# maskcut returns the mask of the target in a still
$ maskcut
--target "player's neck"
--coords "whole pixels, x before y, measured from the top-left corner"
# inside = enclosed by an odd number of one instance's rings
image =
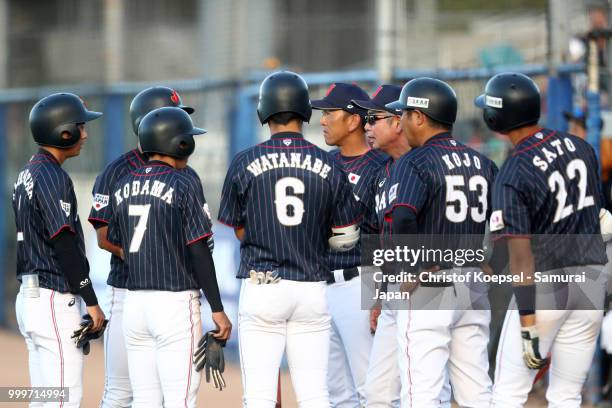
[[[286,124],[280,124],[272,122],[269,122],[270,134],[272,136],[278,133],[290,132],[297,133],[302,133],[302,123],[295,120],[293,120]]]
[[[532,125],[523,127],[509,131],[506,135],[510,140],[514,147],[517,145],[526,138],[538,132],[541,128],[537,125]]]
[[[384,154],[385,153],[391,157],[392,157],[394,161],[398,159],[409,151],[410,151],[410,147],[409,146],[399,145],[396,145],[384,150]]]
[[[40,149],[44,150],[51,154],[59,164],[61,166],[65,161],[68,157],[63,149],[53,147],[49,146],[40,146]]]
[[[159,161],[167,164],[172,167],[176,169],[180,169],[185,167],[186,165],[186,160],[184,159],[179,159],[169,156],[157,154],[152,154],[149,159],[151,161]]]
[[[342,140],[342,144],[338,145],[341,155],[347,157],[353,157],[360,156],[366,153],[370,150],[370,146],[368,145],[363,132],[353,132],[347,136]]]

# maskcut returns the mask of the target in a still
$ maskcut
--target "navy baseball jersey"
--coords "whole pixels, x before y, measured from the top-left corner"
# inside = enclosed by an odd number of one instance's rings
[[[21,275],[35,273],[39,274],[39,283],[41,287],[62,292],[72,292],[69,284],[56,260],[51,240],[63,230],[68,229],[77,235],[79,249],[85,257],[85,249],[82,229],[77,211],[77,203],[71,179],[52,155],[44,149],[40,149],[22,169],[14,186],[12,201],[15,218],[17,235],[17,277],[21,281]]]
[[[237,278],[248,278],[250,271],[277,271],[281,278],[297,281],[323,281],[329,277],[330,270],[325,258],[332,227],[352,225],[358,222],[360,213],[346,174],[328,153],[305,140],[300,133],[285,132],[276,134],[270,139],[238,154],[230,165],[223,187],[219,221],[234,228],[245,227],[245,237],[241,244],[241,261]]]
[[[414,212],[420,234],[452,235],[463,234],[484,234],[486,222],[490,213],[490,203],[492,187],[497,170],[495,164],[484,156],[454,139],[450,134],[445,132],[432,137],[420,147],[412,150],[401,157],[393,167],[388,194],[389,207],[385,213],[389,216],[396,206],[406,206]]]
[[[370,234],[378,232],[376,224],[371,223],[374,217],[375,195],[375,180],[380,169],[388,158],[387,155],[377,150],[370,150],[366,153],[360,156],[354,157],[343,157],[338,149],[329,153],[339,163],[346,173],[350,185],[353,189],[354,195],[359,204],[359,209],[362,221],[360,227],[362,234]],[[349,251],[344,252],[340,252],[329,250],[327,255],[329,265],[331,270],[345,269],[361,265],[361,259],[360,242],[356,247]]]
[[[109,240],[121,246],[124,252],[128,270],[126,286],[128,290],[151,290],[180,291],[199,288],[192,271],[192,267],[188,251],[188,245],[212,235],[210,224],[203,202],[198,193],[198,182],[193,177],[162,162],[150,161],[143,166],[130,171],[129,175],[121,179],[114,185],[111,196],[112,216],[109,226]]]
[[[102,173],[97,177],[92,192],[93,202],[88,220],[96,229],[108,225],[112,217],[111,196],[113,192],[112,190],[116,182],[127,175],[132,171],[146,164],[148,158],[137,149],[133,149],[124,154],[106,166]],[[107,284],[119,288],[126,288],[127,280],[127,264],[118,257],[112,254],[111,259],[111,267],[107,281]],[[210,214],[204,196],[202,185],[196,172],[191,167],[187,167],[181,171],[194,179],[194,185],[197,194],[204,203],[204,205],[210,222]]]
[[[493,211],[491,215],[490,226],[495,238],[506,236],[538,236],[540,251],[534,250],[536,265],[545,268],[606,263],[606,257],[603,242],[600,237],[599,210],[603,204],[598,164],[594,151],[588,143],[578,137],[562,132],[546,129],[542,129],[518,143],[502,167],[495,183],[493,197]],[[559,234],[567,236],[579,234],[584,235],[581,239],[571,238],[572,246],[568,251],[561,250],[564,242],[569,240],[552,237]],[[546,244],[547,236],[556,241],[552,247]],[[549,251],[554,247],[561,252],[555,257]],[[544,262],[545,258],[555,258],[555,262]]]

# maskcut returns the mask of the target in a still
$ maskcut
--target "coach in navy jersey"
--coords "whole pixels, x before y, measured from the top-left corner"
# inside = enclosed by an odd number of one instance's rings
[[[107,310],[109,314],[109,322],[105,331],[105,387],[100,408],[122,407],[130,405],[132,398],[125,345],[122,330],[122,312],[127,280],[127,264],[122,260],[124,256],[120,247],[110,243],[107,238],[108,224],[112,216],[111,196],[113,187],[118,180],[146,164],[148,159],[139,146],[124,154],[109,164],[96,179],[92,192],[93,202],[88,220],[96,230],[99,247],[112,253],[111,266],[107,281],[110,288]],[[194,112],[194,108],[184,105],[178,92],[173,89],[161,86],[155,86],[142,91],[135,96],[130,105],[130,117],[134,133],[137,137],[139,124],[147,113],[161,107],[179,107],[189,114]],[[209,220],[210,216],[199,177],[191,167],[186,166],[182,171],[194,179],[193,185],[204,204]],[[212,236],[207,240],[212,244]]]
[[[514,306],[507,313],[498,350],[492,407],[518,407],[524,404],[537,371],[548,363],[547,354],[552,353],[549,387],[546,396],[550,406],[580,407],[582,387],[591,363],[602,315],[605,282],[600,272],[607,259],[600,233],[599,214],[604,201],[600,191],[599,166],[593,149],[583,140],[573,135],[539,127],[540,109],[540,93],[534,82],[526,76],[518,73],[503,73],[490,78],[483,93],[474,103],[483,110],[483,118],[488,127],[507,136],[514,146],[495,182],[490,226],[492,234],[500,242],[507,242],[511,273],[526,278],[514,284]],[[554,299],[554,304],[546,303],[555,292],[541,283],[534,283],[534,271],[544,272],[551,276],[573,276],[584,271],[589,281],[558,286],[566,295]],[[591,306],[581,305],[576,295],[584,289]]]
[[[387,205],[390,172],[395,161],[411,149],[403,133],[400,121],[402,110],[386,108],[386,104],[398,100],[402,88],[395,85],[381,85],[375,90],[370,101],[353,101],[359,106],[367,110],[365,130],[369,144],[374,148],[390,156],[379,169],[371,185],[374,197],[374,211],[370,211],[373,218],[370,223],[375,232],[383,236],[390,233],[390,223],[385,223],[384,216]],[[398,407],[400,402],[400,382],[396,335],[397,330],[396,317],[397,312],[389,302],[377,301],[370,311],[370,330],[375,333],[369,359],[365,385],[366,407]],[[387,286],[384,282],[379,290],[387,292]]]
[[[188,114],[178,107],[165,107],[154,110],[145,116],[139,126],[139,140],[142,151],[150,156],[147,164],[132,171],[114,185],[112,196],[112,217],[109,227],[109,241],[122,247],[128,271],[126,285],[128,292],[125,296],[123,322],[134,408],[166,405],[195,407],[200,378],[192,362],[195,346],[201,334],[200,303],[200,288],[212,308],[212,318],[218,328],[217,339],[224,341],[230,336],[231,324],[223,311],[213,260],[205,239],[213,233],[194,179],[182,171],[195,148],[194,135],[203,134],[205,130],[194,127]]]
[[[325,299],[325,282],[331,275],[325,255],[329,246],[336,249],[351,249],[359,239],[357,204],[345,173],[332,157],[302,137],[302,123],[312,117],[307,84],[299,75],[289,72],[277,72],[267,77],[261,84],[258,111],[261,123],[270,125],[271,139],[238,154],[231,163],[224,183],[219,220],[235,229],[241,241],[241,261],[237,277],[243,280],[239,308],[239,334],[245,405],[257,407],[274,407],[277,395],[277,375],[285,347],[299,404],[305,407],[328,407],[329,403],[326,383],[329,342],[329,316]]]
[[[340,253],[333,251],[328,252],[328,263],[332,273],[327,290],[327,302],[332,320],[331,325],[328,383],[331,406],[343,408],[363,406],[365,402],[364,388],[372,337],[368,326],[369,312],[361,308],[361,288],[359,276],[361,269],[361,254],[359,244],[354,250]],[[367,103],[370,99],[367,93],[355,84],[333,83],[329,87],[324,98],[312,101],[313,108],[322,111],[320,122],[326,143],[339,148],[330,153],[345,171],[355,196],[359,203],[362,216],[361,233],[371,233],[375,230],[369,225],[374,206],[373,179],[386,158],[381,152],[371,149],[366,140],[364,127],[367,110],[359,106],[355,100]]]
[[[105,316],[99,306],[89,276],[89,267],[86,257],[82,230],[77,210],[77,203],[72,181],[61,165],[69,158],[78,156],[87,136],[84,123],[100,117],[101,113],[89,111],[79,96],[68,93],[49,95],[37,102],[30,112],[29,123],[34,140],[40,147],[21,171],[14,186],[13,203],[17,235],[17,278],[22,284],[16,302],[17,319],[21,333],[25,338],[29,354],[30,381],[32,387],[66,387],[69,391],[68,398],[60,400],[64,407],[79,407],[82,395],[83,352],[77,349],[71,337],[81,322],[81,299],[86,303],[87,311],[93,321],[93,330],[102,329]]]
[[[402,126],[406,137],[413,150],[401,157],[393,167],[388,194],[389,206],[385,215],[392,223],[392,235],[427,234],[423,242],[435,245],[442,241],[447,244],[444,249],[457,250],[480,249],[472,246],[454,246],[469,240],[460,239],[467,235],[476,236],[478,245],[482,243],[489,209],[490,193],[496,170],[494,163],[479,153],[454,139],[451,133],[457,112],[457,101],[455,92],[448,84],[433,78],[416,78],[404,85],[399,100],[385,106],[392,109],[403,109]],[[488,359],[487,350],[490,310],[470,310],[470,292],[478,286],[428,279],[427,272],[410,295],[406,310],[398,310],[398,334],[402,388],[402,406],[425,407],[437,407],[449,405],[446,382],[450,379],[458,406],[485,407],[489,404],[491,383],[488,373]],[[426,268],[441,269],[437,276],[479,272],[478,264],[458,268],[455,263],[438,260],[435,265],[420,263],[422,272]],[[427,306],[427,302],[437,303],[436,299],[443,299],[439,306]],[[429,240],[432,235],[437,237],[435,241]]]

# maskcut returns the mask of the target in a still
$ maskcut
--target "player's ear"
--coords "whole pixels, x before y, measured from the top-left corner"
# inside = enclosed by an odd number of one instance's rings
[[[353,114],[349,116],[349,131],[352,132],[356,131],[359,128],[363,128],[361,116],[357,114]]]

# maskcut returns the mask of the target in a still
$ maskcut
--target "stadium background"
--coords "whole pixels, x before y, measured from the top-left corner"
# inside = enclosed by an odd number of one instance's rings
[[[599,87],[587,95],[587,45],[581,38],[593,30],[608,28],[609,7],[606,1],[577,0],[492,0],[485,2],[474,0],[131,0],[0,0],[0,178],[4,181],[0,198],[0,323],[0,359],[21,352],[16,330],[14,301],[18,286],[15,277],[15,235],[11,204],[12,185],[20,167],[36,149],[27,126],[28,111],[38,98],[55,91],[66,90],[84,96],[92,109],[105,112],[103,118],[88,125],[89,137],[81,155],[64,166],[75,182],[81,219],[86,220],[91,201],[90,192],[95,178],[105,164],[136,144],[127,113],[131,97],[147,86],[162,84],[177,88],[185,103],[195,108],[194,122],[209,131],[197,140],[197,148],[189,163],[200,175],[214,217],[217,213],[221,188],[227,165],[235,153],[267,137],[255,115],[258,84],[270,70],[284,68],[303,73],[310,86],[313,99],[323,94],[332,81],[356,82],[371,94],[380,82],[403,84],[414,76],[428,75],[449,81],[459,95],[459,118],[453,134],[502,164],[509,147],[507,141],[487,130],[472,102],[492,74],[512,69],[532,75],[543,92],[543,124],[564,130],[568,126],[561,113],[588,103],[593,121],[607,114],[608,46],[605,40],[596,40]],[[239,282],[233,277],[239,248],[231,230],[217,223],[214,227],[216,244],[214,256],[226,309],[235,323]],[[97,247],[93,228],[83,222],[92,275],[99,297],[103,299],[109,256]],[[306,138],[325,148],[316,112],[305,130]],[[598,402],[597,378],[590,380],[586,392],[589,399]],[[592,129],[588,139],[598,146],[599,129]],[[23,384],[5,377],[0,377],[0,386]],[[27,369],[25,360],[15,360],[19,370]],[[238,374],[231,381],[235,389],[240,389]],[[612,135],[605,125],[600,136]],[[102,349],[93,350],[99,357]]]

